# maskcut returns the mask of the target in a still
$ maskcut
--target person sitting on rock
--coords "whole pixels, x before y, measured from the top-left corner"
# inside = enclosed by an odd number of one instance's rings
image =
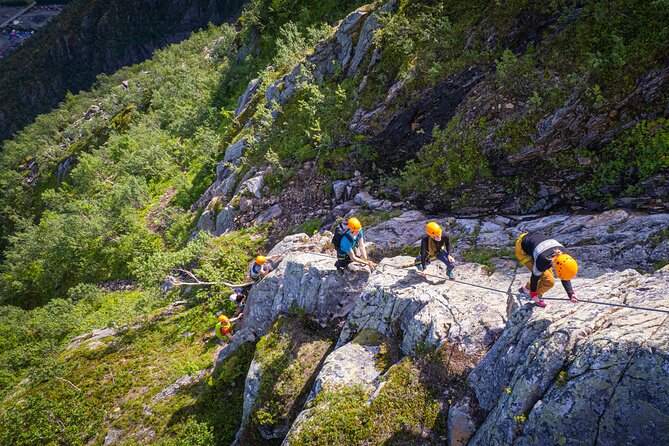
[[[357,218],[353,217],[348,219],[346,227],[343,223],[336,227],[332,242],[336,249],[337,253],[337,259],[335,266],[339,273],[343,273],[346,268],[353,262],[365,265],[369,267],[371,272],[371,265],[367,255],[361,223]],[[356,254],[356,248],[359,249],[360,257]]]
[[[576,276],[578,269],[578,265],[575,259],[565,251],[565,247],[555,240],[541,234],[534,234],[524,233],[518,237],[515,247],[515,256],[532,274],[529,282],[519,289],[519,293],[530,298],[541,307],[545,307],[546,303],[541,299],[544,294],[553,287],[555,280],[550,268],[554,267],[557,275],[561,280],[564,288],[570,301],[574,303],[578,302],[570,280]]]
[[[234,335],[232,331],[232,323],[242,318],[243,314],[233,318],[229,318],[225,315],[222,314],[218,316],[218,322],[215,327],[215,333],[217,337],[221,340],[225,341],[226,337],[230,340],[234,339]]]
[[[265,277],[270,272],[275,269],[278,263],[277,261],[281,258],[281,255],[275,255],[266,257],[259,254],[250,268],[249,275],[254,281],[258,281]]]
[[[419,256],[414,260],[418,270],[418,274],[424,277],[426,276],[425,270],[432,260],[436,259],[442,261],[447,266],[447,275],[450,280],[455,280],[454,270],[455,266],[455,260],[450,253],[450,241],[448,236],[443,234],[441,226],[435,222],[429,222],[426,226],[426,236],[422,238]]]

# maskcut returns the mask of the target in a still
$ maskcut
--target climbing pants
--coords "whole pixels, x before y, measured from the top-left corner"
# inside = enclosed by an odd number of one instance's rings
[[[435,259],[442,261],[447,267],[447,271],[453,271],[455,267],[455,263],[448,261],[448,254],[442,250],[437,255]],[[421,256],[416,256],[415,263],[419,271],[423,270],[421,263]],[[428,259],[428,265],[431,260],[433,259]]]
[[[532,273],[534,266],[534,261],[531,255],[529,255],[522,250],[521,244],[523,237],[527,234],[522,234],[517,240],[515,247],[515,255],[519,262],[522,264]],[[555,280],[553,275],[551,269],[547,269],[539,278],[537,289],[537,294],[542,295],[542,296],[554,286]],[[525,284],[526,289],[530,289],[530,281]]]

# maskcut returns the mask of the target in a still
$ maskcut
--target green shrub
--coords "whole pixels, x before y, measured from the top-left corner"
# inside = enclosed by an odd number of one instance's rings
[[[515,260],[515,256],[513,250],[509,248],[492,248],[476,246],[466,250],[462,253],[462,257],[465,261],[484,265],[489,271],[493,271],[495,267],[494,263],[492,262],[492,258],[501,258]]]
[[[402,172],[398,183],[404,193],[408,194],[414,191],[427,192],[432,189],[447,191],[491,176],[491,170],[487,160],[478,144],[475,131],[470,128],[464,129],[460,128],[460,119],[456,117],[451,120],[445,129],[441,130],[436,126],[433,131],[434,141],[421,149],[418,155],[418,160],[409,161]]]
[[[635,194],[638,190],[634,188],[641,182],[658,173],[665,172],[669,167],[669,121],[663,118],[650,122],[642,121],[613,141],[596,151],[581,150],[580,154],[593,160],[588,177],[588,181],[579,188],[579,193],[584,197],[593,199],[610,198],[629,193]],[[627,185],[627,189],[623,189],[623,185]]]
[[[294,233],[304,233],[310,236],[317,233],[323,224],[323,219],[311,219],[313,220],[308,220],[303,223],[292,231]]]
[[[505,50],[496,64],[496,75],[497,81],[505,93],[524,99],[530,97],[534,91],[541,86],[541,77],[535,72],[534,54],[535,52],[534,47],[530,47],[522,56],[518,57],[512,53],[509,49]],[[541,100],[537,92],[537,97],[539,101]]]
[[[604,91],[612,93],[628,93],[635,87],[639,75],[656,65],[659,58],[669,50],[669,30],[665,25],[669,19],[669,8],[658,6],[666,2],[647,1],[629,2],[621,0],[602,0],[585,3],[576,20],[570,19],[573,15],[573,5],[565,7],[562,16],[564,20],[564,29],[546,44],[549,54],[546,58],[546,65],[550,68],[575,73],[582,79],[586,79],[592,85],[600,85]]]
[[[421,2],[399,1],[396,14],[383,14],[381,19],[382,27],[377,30],[374,37],[375,43],[382,55],[377,73],[395,79],[403,78],[419,84],[427,82],[433,84],[462,69],[480,57],[479,51],[473,48],[462,50],[471,32],[470,25],[484,10],[477,2]]]
[[[439,397],[443,392],[443,388],[439,389],[437,382],[429,383],[422,377],[420,361],[407,358],[390,368],[384,380],[385,383],[373,400],[369,401],[370,395],[363,388],[346,386],[326,389],[319,394],[311,405],[315,410],[304,422],[295,436],[291,440],[291,444],[302,446],[309,445],[341,443],[351,445],[382,444],[391,438],[398,441],[402,439],[408,442],[415,441],[416,436],[433,435],[435,439],[446,433],[444,403]]]
[[[158,286],[164,281],[165,277],[176,268],[192,269],[196,276],[203,281],[224,281],[236,283],[244,281],[244,276],[251,261],[264,244],[268,225],[260,225],[255,227],[234,232],[215,238],[207,233],[202,231],[181,250],[173,252],[159,252],[136,257],[130,266],[134,275],[143,283],[148,286]],[[214,289],[220,288],[215,285]]]

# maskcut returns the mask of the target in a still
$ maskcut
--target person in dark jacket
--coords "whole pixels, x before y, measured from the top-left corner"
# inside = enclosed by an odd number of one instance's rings
[[[455,260],[450,253],[450,241],[448,236],[443,234],[443,230],[439,224],[435,222],[429,222],[426,226],[426,235],[421,241],[420,255],[414,260],[418,270],[418,274],[425,277],[425,270],[431,261],[436,259],[441,261],[447,266],[447,275],[451,280],[455,280],[454,270],[455,266]]]
[[[515,247],[515,256],[532,274],[527,284],[519,289],[520,294],[528,295],[531,299],[541,307],[545,307],[546,303],[541,299],[544,294],[553,287],[555,281],[552,271],[553,267],[560,279],[570,301],[576,303],[578,300],[571,284],[570,280],[574,278],[578,271],[578,265],[576,261],[559,242],[542,234],[534,234],[524,233],[518,237]]]

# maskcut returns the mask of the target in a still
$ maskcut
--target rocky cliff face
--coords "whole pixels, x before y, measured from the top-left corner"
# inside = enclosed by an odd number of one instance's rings
[[[112,73],[119,68],[140,62],[150,57],[155,49],[184,40],[193,31],[206,26],[209,22],[219,24],[226,20],[233,20],[244,2],[240,0],[182,1],[160,0],[147,0],[138,2],[118,1],[77,1],[71,2],[60,16],[42,30],[22,48],[1,63],[0,90],[0,140],[8,137],[39,114],[47,111],[63,100],[67,91],[74,92],[89,88],[99,73]]]
[[[216,180],[191,209],[205,208],[197,228],[220,234],[239,225],[271,221],[282,227],[297,226],[307,219],[322,219],[326,226],[357,207],[386,212],[416,208],[431,212],[451,210],[457,215],[534,214],[543,212],[600,210],[612,206],[666,213],[669,194],[664,170],[640,181],[644,161],[633,162],[626,171],[614,172],[619,167],[604,167],[598,172],[600,163],[624,164],[599,154],[610,144],[624,142],[628,131],[643,123],[658,121],[649,132],[657,135],[663,131],[667,111],[664,105],[668,68],[660,62],[634,80],[635,87],[625,94],[594,103],[589,88],[561,78],[557,68],[543,68],[540,60],[523,67],[522,57],[534,58],[536,53],[552,51],[565,27],[579,21],[579,14],[561,18],[566,24],[556,26],[557,17],[534,11],[514,18],[504,36],[484,23],[472,29],[471,40],[483,39],[487,51],[508,47],[511,68],[481,63],[473,64],[433,85],[413,84],[411,77],[389,80],[378,74],[384,61],[372,36],[382,30],[390,15],[401,14],[395,1],[361,7],[337,23],[332,36],[315,46],[301,62],[267,86],[260,86],[260,78],[251,80],[235,111],[241,131],[216,170]],[[353,82],[357,87],[351,99],[355,109],[347,124],[347,134],[319,149],[326,158],[328,152],[363,144],[370,147],[368,156],[349,155],[344,162],[310,162],[291,167],[297,174],[285,184],[280,194],[270,191],[263,179],[274,171],[267,164],[240,170],[249,139],[257,136],[258,123],[251,117],[258,104],[271,109],[269,124],[285,119],[282,125],[292,125],[287,111],[295,94],[306,85],[329,83]],[[466,146],[477,153],[475,162],[458,155],[443,166],[459,162],[455,170],[469,171],[488,165],[489,172],[454,180],[452,185],[432,184],[427,193],[408,187],[402,203],[397,188],[386,184],[385,176],[412,161],[427,165],[460,149],[455,146]],[[426,185],[439,171],[422,173],[419,169],[414,175],[423,179],[403,177],[401,181]],[[526,98],[531,87],[538,96],[545,90],[554,96],[540,106]],[[336,181],[315,172],[324,167],[338,172]],[[591,183],[596,175],[606,175],[605,185]],[[421,158],[421,153],[433,144],[431,155]],[[498,70],[512,70],[508,80]],[[638,153],[643,141],[632,142]],[[448,127],[449,137],[437,136]],[[332,192],[323,193],[331,182]],[[635,190],[627,197],[624,190]],[[523,55],[530,47],[534,53]]]
[[[582,297],[598,304],[572,306],[558,305],[547,313],[524,305],[512,315],[503,334],[468,378],[468,383],[476,393],[480,405],[487,413],[486,419],[469,444],[475,445],[588,444],[600,445],[665,443],[668,439],[669,417],[666,398],[669,373],[669,331],[667,327],[669,304],[666,291],[669,268],[665,268],[652,275],[644,276],[632,270],[603,275],[580,286]],[[654,311],[623,308],[606,304],[647,307]]]
[[[272,320],[298,306],[314,322],[340,330],[335,349],[317,354],[318,367],[290,384],[303,389],[300,399],[289,403],[304,405],[304,411],[279,430],[258,427],[257,416],[273,365],[258,354],[247,376],[244,419],[236,444],[247,444],[250,432],[258,428],[265,439],[285,438],[284,444],[309,444],[325,424],[333,422],[328,411],[338,401],[333,397],[351,391],[362,392],[368,405],[387,404],[387,398],[411,399],[409,385],[404,391],[395,389],[398,378],[427,375],[446,400],[434,399],[444,425],[427,423],[413,444],[647,444],[667,429],[669,418],[667,407],[668,360],[669,269],[645,275],[629,269],[631,257],[611,258],[613,252],[656,251],[654,236],[666,229],[669,215],[633,216],[621,210],[606,214],[544,217],[511,225],[511,220],[484,221],[452,220],[452,233],[470,237],[454,251],[457,258],[471,246],[491,248],[510,245],[520,231],[551,231],[572,250],[585,268],[573,282],[582,302],[574,305],[564,298],[559,284],[545,297],[549,305],[544,310],[518,298],[514,291],[527,279],[528,271],[515,269],[514,262],[498,257],[493,273],[476,264],[464,262],[456,268],[458,281],[419,278],[413,269],[402,268],[412,257],[385,258],[372,274],[356,269],[341,277],[335,272],[328,248],[329,235],[291,236],[275,247],[274,252],[288,252],[277,269],[251,290],[243,329],[218,358],[227,358],[242,340],[277,336],[269,327]],[[368,240],[377,242],[377,249],[389,249],[391,240],[411,244],[427,218],[414,212],[367,229]],[[449,354],[443,375],[435,374],[420,352],[432,349]],[[384,441],[398,433],[371,430],[365,441]],[[599,243],[601,255],[571,245],[587,238],[592,249]],[[330,427],[348,439],[356,437],[344,427]],[[445,270],[439,265],[432,265],[429,272],[445,278]],[[625,234],[630,229],[629,236],[605,240],[611,233]],[[626,416],[635,412],[635,421]]]

